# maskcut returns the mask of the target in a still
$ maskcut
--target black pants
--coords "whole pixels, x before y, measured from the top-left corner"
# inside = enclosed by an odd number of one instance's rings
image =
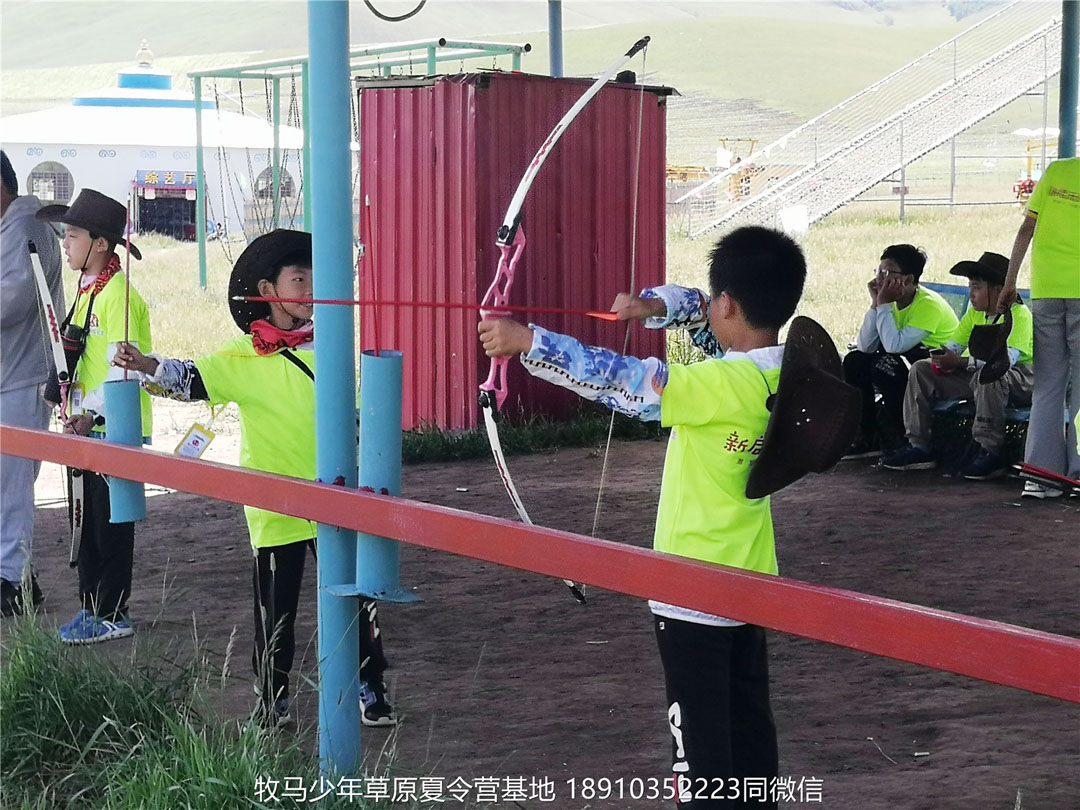
[[[775,725],[770,705],[767,651],[764,629],[753,625],[718,627],[653,616],[658,646],[665,674],[669,724],[673,737],[673,772],[676,777],[682,776],[687,795],[680,796],[679,808],[776,808],[776,802],[769,800],[769,789],[778,773],[778,752]],[[765,792],[750,800],[743,800],[747,777],[754,779]]]
[[[109,522],[111,510],[109,487],[104,477],[90,471],[81,471],[83,486],[83,524],[76,561],[82,607],[103,619],[112,620],[127,612],[127,600],[131,592],[134,543],[134,522],[113,524]],[[70,492],[72,471],[68,470],[68,484]],[[71,502],[69,497],[69,519]]]
[[[900,355],[887,353],[880,349],[872,354],[856,350],[848,353],[843,360],[844,380],[859,389],[862,395],[861,435],[865,438],[879,437],[883,446],[888,450],[903,444],[904,431],[903,416],[903,402],[910,363],[929,357],[928,349],[920,344]],[[875,391],[881,395],[880,413],[875,403]]]
[[[289,674],[293,666],[295,653],[295,620],[308,549],[315,555],[315,541],[311,539],[289,544],[258,549],[253,570],[255,634],[252,664],[264,702],[270,706],[277,698],[290,696]],[[376,601],[364,601],[361,606],[359,621],[359,660],[360,680],[380,681],[387,666],[378,625]],[[270,652],[267,656],[268,640]]]

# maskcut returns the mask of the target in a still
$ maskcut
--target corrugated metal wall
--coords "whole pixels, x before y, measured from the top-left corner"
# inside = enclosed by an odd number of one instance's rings
[[[360,82],[361,178],[361,233],[368,250],[360,263],[360,295],[381,300],[479,302],[494,275],[498,257],[494,236],[526,166],[559,118],[589,86],[589,81],[493,73],[443,77],[406,85],[377,80]],[[511,294],[511,304],[606,310],[617,293],[630,288],[634,174],[641,88],[609,85],[598,95],[566,132],[540,172],[524,205],[523,227],[528,241]],[[432,423],[447,429],[477,426],[477,386],[489,367],[475,336],[476,311],[385,308],[361,311],[362,348],[380,347],[404,351],[404,426]],[[637,288],[664,282],[665,94],[647,90],[644,95],[637,228]],[[514,362],[510,364],[508,407],[529,413],[564,414],[576,399],[551,385],[535,381]],[[622,351],[625,326],[574,316],[537,315],[538,324]],[[663,337],[636,324],[631,331],[630,354],[657,355],[663,351]]]

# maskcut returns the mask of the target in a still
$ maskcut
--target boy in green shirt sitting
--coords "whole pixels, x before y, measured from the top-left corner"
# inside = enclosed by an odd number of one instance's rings
[[[962,261],[950,270],[951,275],[969,277],[970,302],[952,338],[943,349],[931,351],[931,358],[917,361],[910,370],[904,401],[904,419],[908,445],[885,457],[883,467],[896,470],[933,469],[938,462],[930,448],[930,427],[934,399],[974,399],[976,407],[972,436],[980,447],[979,454],[961,471],[964,477],[973,480],[986,480],[1004,475],[1008,466],[1001,454],[1005,436],[1005,412],[1008,404],[1026,405],[1030,403],[1034,376],[1032,365],[1032,314],[1018,297],[1011,307],[1011,328],[1007,340],[1007,366],[997,379],[987,381],[983,363],[972,357],[968,347],[973,327],[985,325],[996,312],[998,297],[1006,277],[1009,260],[1000,254],[986,252],[976,261]]]
[[[654,547],[660,551],[768,574],[778,573],[769,497],[751,498],[745,494],[752,466],[762,450],[772,396],[777,389],[784,349],[778,342],[778,330],[792,317],[803,290],[807,267],[800,247],[785,235],[765,228],[745,226],[722,238],[710,256],[710,297],[700,291],[669,285],[644,291],[641,296],[619,295],[613,308],[621,319],[645,319],[647,328],[688,328],[696,345],[723,350],[723,356],[688,366],[670,365],[658,358],[638,359],[597,347],[588,347],[567,336],[504,319],[483,320],[478,328],[486,353],[491,357],[519,354],[527,371],[625,414],[671,426],[655,529]],[[655,631],[665,673],[669,724],[673,737],[673,771],[680,807],[705,807],[694,794],[702,785],[728,787],[718,779],[772,778],[778,771],[776,732],[769,701],[768,662],[764,629],[732,619],[651,600]]]
[[[902,404],[910,364],[929,356],[929,350],[943,346],[957,326],[957,318],[949,304],[937,293],[918,284],[927,259],[923,251],[910,244],[896,244],[883,250],[875,277],[866,285],[872,302],[857,336],[856,348],[843,358],[845,380],[863,393],[862,428],[845,458],[864,458],[895,450],[902,445],[903,415]],[[880,394],[880,412],[875,398]]]
[[[229,304],[234,321],[245,334],[193,362],[144,355],[126,343],[117,353],[114,363],[146,374],[145,386],[153,393],[185,401],[204,400],[215,406],[234,401],[239,406],[241,430],[240,466],[311,480],[315,478],[314,330],[311,304],[237,301],[236,296],[311,298],[312,254],[310,233],[279,229],[258,238],[249,245],[236,262],[229,284]],[[244,507],[255,558],[253,574],[255,633],[252,661],[264,716],[271,723],[281,724],[289,719],[290,674],[295,652],[294,625],[307,553],[315,551],[316,526],[309,521],[248,506]],[[361,610],[360,637],[361,720],[367,726],[385,726],[397,723],[381,677],[386,665],[374,602],[365,602]]]

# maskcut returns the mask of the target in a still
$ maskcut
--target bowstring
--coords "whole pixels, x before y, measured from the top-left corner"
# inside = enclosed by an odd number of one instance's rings
[[[637,240],[639,195],[643,122],[643,107],[645,91],[646,64],[648,45],[642,51],[641,82],[639,96],[639,105],[633,181],[630,270],[630,293],[636,296]],[[591,532],[591,538],[597,536],[609,464],[609,457],[616,411],[612,408],[607,434]],[[629,351],[631,322],[627,320],[622,353],[626,355]]]

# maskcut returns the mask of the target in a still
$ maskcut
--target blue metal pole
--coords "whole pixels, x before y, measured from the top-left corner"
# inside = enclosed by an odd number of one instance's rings
[[[272,215],[273,229],[279,229],[280,222],[281,197],[282,193],[280,136],[281,118],[280,78],[274,77],[272,81],[272,115],[273,137],[272,168],[272,192],[273,210]]]
[[[199,284],[201,289],[207,289],[206,224],[206,188],[202,133],[202,106],[201,77],[197,76],[194,79],[194,98],[196,129],[196,238],[198,248],[199,274]],[[219,170],[218,184],[224,182]],[[227,221],[227,212],[223,212],[223,222]],[[218,233],[218,239],[223,237]]]
[[[1062,7],[1063,16],[1059,108],[1059,141],[1058,158],[1076,157],[1077,139],[1078,76],[1080,60],[1080,2],[1076,0],[1063,0]]]
[[[549,54],[550,74],[554,77],[563,77],[563,49],[562,26],[562,5],[561,0],[548,0],[549,40]]]
[[[364,352],[361,357],[360,406],[360,484],[379,493],[398,496],[401,492],[402,352],[381,349],[376,353]],[[356,592],[365,596],[393,602],[417,602],[420,598],[400,586],[399,543],[383,537],[359,533],[357,547]]]
[[[313,288],[317,298],[350,298],[353,290],[349,97],[348,6],[346,0],[308,0],[310,71],[310,128],[313,240]],[[359,633],[359,601],[330,593],[329,588],[348,583],[355,571],[356,533],[320,524],[318,528],[318,648],[320,676],[319,723],[319,763],[324,774],[358,774],[362,759],[358,701]],[[316,472],[318,480],[357,486],[356,384],[353,318],[352,308],[317,304],[314,317],[319,329],[315,352],[316,374]]]
[[[106,440],[116,443],[137,447],[142,446],[141,396],[139,382],[134,379],[109,381],[104,384],[104,392]],[[143,483],[111,477],[109,483],[110,523],[124,523],[146,519],[145,492]]]

